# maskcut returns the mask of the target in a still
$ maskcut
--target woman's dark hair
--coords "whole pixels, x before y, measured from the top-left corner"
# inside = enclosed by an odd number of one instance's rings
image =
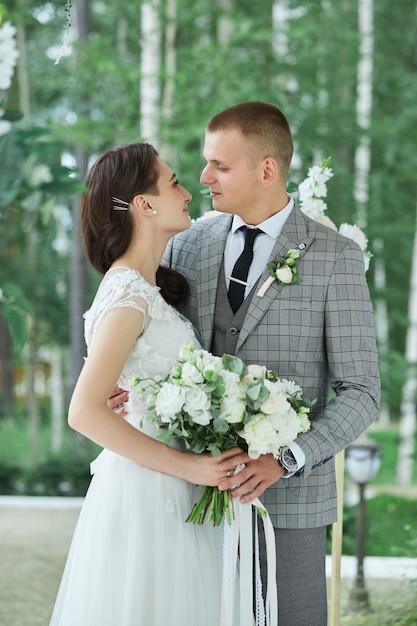
[[[137,142],[124,145],[108,151],[99,157],[90,169],[86,178],[87,191],[83,194],[81,202],[81,230],[88,259],[94,268],[101,274],[105,274],[115,260],[124,254],[130,244],[133,232],[133,219],[128,206],[135,196],[142,193],[159,194],[158,185],[159,171],[157,158],[159,153],[148,143]],[[171,304],[178,305],[188,297],[188,284],[185,278],[175,270],[159,267],[157,274],[157,283],[161,288],[161,295]]]

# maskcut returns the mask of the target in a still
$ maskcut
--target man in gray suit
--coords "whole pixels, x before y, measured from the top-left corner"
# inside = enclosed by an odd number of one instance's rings
[[[279,626],[327,626],[327,608],[325,569],[326,527],[336,520],[336,495],[334,455],[358,437],[378,417],[380,389],[372,310],[365,275],[363,253],[354,242],[305,216],[286,192],[286,184],[293,148],[291,133],[285,116],[275,106],[260,102],[246,102],[229,108],[212,118],[206,129],[204,157],[207,162],[200,180],[209,187],[214,209],[223,213],[218,217],[199,221],[170,241],[164,262],[184,274],[190,283],[191,295],[184,312],[199,332],[203,347],[217,354],[233,353],[247,363],[261,364],[277,371],[280,377],[294,377],[302,387],[305,398],[317,400],[311,415],[311,431],[300,435],[289,448],[281,450],[279,462],[270,454],[253,461],[243,452],[224,468],[226,477],[240,462],[246,466],[239,475],[240,486],[232,494],[246,503],[260,496],[270,515],[276,533]],[[273,282],[262,297],[257,292],[268,278],[267,261],[286,256],[291,248],[299,251],[296,267],[300,283]],[[247,226],[262,230],[254,236],[253,257],[247,278],[234,278],[234,265],[245,244],[245,235],[240,228]],[[243,302],[232,309],[228,295],[230,283],[243,284]],[[237,479],[224,478],[220,488],[230,489]]]

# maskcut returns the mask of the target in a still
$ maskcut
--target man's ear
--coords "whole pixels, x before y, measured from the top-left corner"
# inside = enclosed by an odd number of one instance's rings
[[[264,186],[269,186],[277,180],[279,172],[278,162],[272,157],[268,156],[263,159],[262,164],[262,182]]]

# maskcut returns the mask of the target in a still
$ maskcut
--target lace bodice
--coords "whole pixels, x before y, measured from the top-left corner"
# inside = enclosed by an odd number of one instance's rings
[[[132,387],[131,380],[136,377],[145,378],[155,378],[165,376],[178,357],[180,346],[195,339],[191,323],[162,298],[159,287],[151,286],[137,271],[126,268],[115,269],[107,273],[102,282],[91,307],[85,314],[85,338],[88,352],[90,350],[97,328],[106,313],[119,307],[130,307],[142,312],[144,316],[144,329],[131,351],[119,379],[119,385],[130,392],[130,399],[128,405],[128,421],[138,426],[137,413],[144,414],[146,396],[139,396],[136,387]]]

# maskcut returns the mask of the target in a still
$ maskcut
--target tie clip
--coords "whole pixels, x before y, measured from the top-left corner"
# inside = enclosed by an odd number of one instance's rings
[[[250,283],[243,281],[234,277],[231,276],[227,278],[231,281],[235,282],[241,285],[248,286],[250,286]]]

